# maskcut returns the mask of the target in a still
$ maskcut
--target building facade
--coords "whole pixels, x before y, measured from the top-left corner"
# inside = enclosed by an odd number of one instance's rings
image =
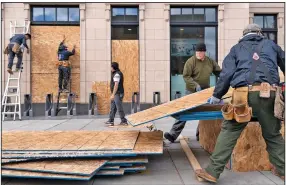
[[[110,61],[118,61],[126,77],[125,87],[126,91],[126,109],[130,109],[129,106],[133,92],[140,92],[140,101],[143,105],[153,104],[153,92],[160,92],[161,103],[174,99],[176,91],[184,94],[185,85],[182,76],[182,69],[187,59],[193,55],[196,43],[205,42],[207,46],[207,55],[217,61],[220,65],[232,46],[236,44],[242,35],[243,28],[250,23],[256,23],[261,26],[266,36],[274,41],[284,49],[285,40],[284,31],[285,24],[284,13],[284,3],[147,3],[64,3],[38,3],[34,4],[22,3],[2,3],[2,49],[8,44],[10,36],[10,21],[17,21],[18,24],[22,24],[26,21],[30,21],[30,32],[33,40],[27,45],[31,46],[31,55],[24,54],[21,84],[21,95],[32,94],[34,104],[44,105],[46,93],[57,92],[57,70],[55,66],[57,46],[65,33],[67,37],[67,43],[70,49],[76,43],[76,54],[73,59],[75,65],[72,70],[72,89],[78,95],[77,102],[79,106],[86,107],[89,101],[89,94],[94,91],[100,96],[101,106],[108,103],[108,84],[111,78]],[[7,75],[6,71],[8,58],[2,52],[2,91],[6,85]],[[210,83],[214,85],[214,78],[210,78]]]

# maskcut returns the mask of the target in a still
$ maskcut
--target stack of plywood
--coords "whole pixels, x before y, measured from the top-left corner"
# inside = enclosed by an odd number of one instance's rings
[[[131,131],[53,131],[31,132],[18,132],[3,132],[2,139],[3,143],[2,154],[2,177],[27,178],[40,178],[53,179],[76,180],[89,180],[95,176],[119,176],[128,173],[140,172],[146,169],[145,165],[148,163],[148,155],[163,154],[163,133],[160,131],[149,132]]]

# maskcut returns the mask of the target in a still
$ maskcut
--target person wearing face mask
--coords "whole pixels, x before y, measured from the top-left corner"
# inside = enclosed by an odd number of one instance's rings
[[[217,77],[218,77],[220,73],[221,69],[217,63],[217,62],[206,56],[206,45],[203,43],[198,43],[196,46],[196,54],[190,58],[189,58],[185,64],[183,72],[183,77],[186,84],[186,90],[185,94],[188,95],[210,87],[210,77],[213,72]],[[171,142],[174,142],[180,134],[184,128],[186,123],[186,121],[184,121],[176,120],[175,124],[172,127],[170,131],[165,133],[164,136],[167,139]],[[198,141],[199,139],[199,130],[197,126],[197,131],[196,135]]]

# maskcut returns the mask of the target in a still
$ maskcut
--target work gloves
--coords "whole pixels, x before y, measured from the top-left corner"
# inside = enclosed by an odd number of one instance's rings
[[[196,92],[198,92],[202,90],[200,86],[200,85],[197,84],[196,89],[195,88]]]
[[[209,98],[207,102],[210,104],[223,104],[223,101],[222,100],[217,98],[213,96],[210,98]]]

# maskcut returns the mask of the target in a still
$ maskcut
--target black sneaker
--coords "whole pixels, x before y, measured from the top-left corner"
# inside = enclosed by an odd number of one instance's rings
[[[104,123],[106,124],[104,125],[109,126],[114,126],[114,122],[108,121]]]
[[[65,93],[69,93],[69,90],[65,89],[63,89],[62,92]]]
[[[127,121],[120,121],[122,122],[118,125],[123,126],[128,126],[128,125]]]
[[[168,132],[165,132],[164,135],[165,138],[171,142],[174,143],[175,140],[173,138]]]

